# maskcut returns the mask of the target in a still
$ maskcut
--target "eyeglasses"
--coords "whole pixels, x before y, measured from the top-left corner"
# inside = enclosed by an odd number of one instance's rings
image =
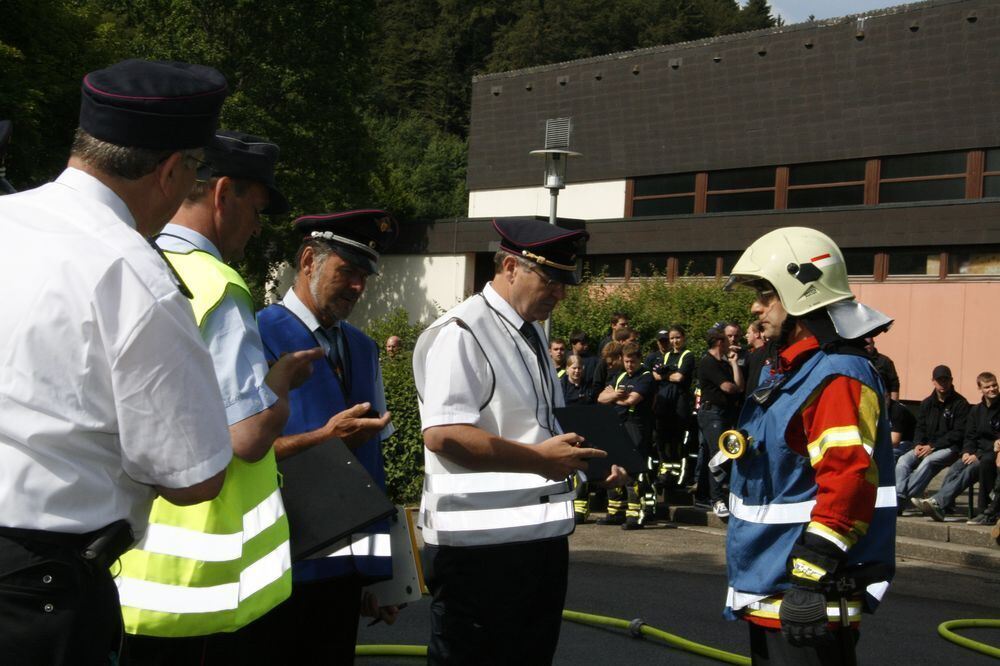
[[[555,287],[565,287],[564,283],[544,275],[530,266],[524,264],[520,264],[524,269],[536,275],[543,282],[543,286],[548,289]]]

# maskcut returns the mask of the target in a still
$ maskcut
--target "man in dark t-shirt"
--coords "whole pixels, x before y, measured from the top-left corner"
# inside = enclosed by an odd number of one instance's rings
[[[729,513],[725,500],[722,484],[708,469],[708,463],[718,449],[718,439],[722,432],[733,427],[738,416],[737,409],[744,387],[743,369],[739,364],[738,353],[729,347],[729,341],[722,330],[713,327],[707,334],[708,351],[698,363],[698,376],[701,393],[701,401],[698,414],[698,421],[703,439],[698,461],[698,479],[706,478],[713,512],[720,518],[728,517]]]

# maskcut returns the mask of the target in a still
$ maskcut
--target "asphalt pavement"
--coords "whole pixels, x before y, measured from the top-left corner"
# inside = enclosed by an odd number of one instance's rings
[[[739,654],[748,654],[747,630],[743,623],[724,620],[721,615],[725,596],[724,531],[714,528],[658,525],[627,533],[618,528],[590,524],[578,527],[570,541],[571,559],[566,609],[630,620],[640,617],[646,624],[690,640]],[[1000,618],[1000,572],[909,560],[898,564],[896,578],[877,614],[864,617],[858,653],[860,664],[953,665],[998,663],[992,659],[945,641],[936,634],[939,622],[961,618]],[[646,639],[631,638],[626,631],[601,629],[564,622],[555,664],[578,665],[657,664],[700,665],[720,663]],[[429,633],[429,602],[426,598],[404,610],[395,626],[362,627],[359,632],[359,644],[425,644]],[[960,630],[961,635],[1000,647],[1000,629]],[[421,664],[418,658],[359,657],[358,664]],[[498,603],[502,603],[502,589],[497,591]]]

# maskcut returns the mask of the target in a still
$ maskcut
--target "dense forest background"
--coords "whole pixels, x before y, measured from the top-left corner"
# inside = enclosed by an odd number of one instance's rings
[[[21,190],[53,178],[64,166],[78,112],[80,79],[86,72],[128,57],[193,61],[214,66],[225,74],[232,90],[223,110],[222,126],[267,136],[283,148],[278,180],[293,206],[292,215],[373,205],[390,209],[404,222],[464,215],[466,208],[465,171],[471,76],[775,26],[767,0],[751,0],[743,7],[735,0],[322,0],[294,3],[254,0],[6,0],[0,22],[0,118],[14,120],[14,140],[7,160],[9,180]],[[242,271],[252,285],[262,285],[271,266],[288,257],[297,241],[283,219],[265,229],[263,243],[251,243]]]

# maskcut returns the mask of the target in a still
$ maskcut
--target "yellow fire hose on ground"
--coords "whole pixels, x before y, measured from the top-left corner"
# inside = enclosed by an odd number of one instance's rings
[[[689,652],[725,663],[737,665],[750,665],[750,658],[694,642],[645,624],[641,619],[629,620],[579,612],[570,610],[563,610],[563,619],[569,621],[592,626],[617,628],[626,630],[635,638],[647,637],[656,639],[671,647]],[[938,632],[941,637],[962,647],[996,658],[1000,658],[1000,649],[956,634],[952,629],[975,628],[1000,628],[1000,619],[957,619],[941,623],[938,627]],[[357,645],[355,654],[360,657],[371,656],[427,657],[427,647],[418,645]]]

